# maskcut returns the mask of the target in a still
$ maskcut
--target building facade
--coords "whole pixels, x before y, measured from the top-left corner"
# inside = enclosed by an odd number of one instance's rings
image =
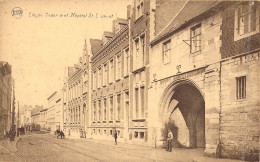
[[[100,138],[104,139],[113,140],[113,136],[116,130],[117,134],[118,132],[119,141],[123,141],[129,137],[128,132],[129,122],[129,118],[128,114],[129,110],[129,73],[130,69],[129,36],[128,24],[128,20],[122,19],[118,19],[113,22],[113,32],[104,32],[102,40],[90,40],[92,52],[91,62],[92,74],[91,105],[91,121],[90,126],[92,138]]]
[[[51,133],[54,133],[56,130],[60,130],[62,118],[61,119],[62,113],[61,96],[61,95],[60,91],[56,91],[47,98],[48,102],[48,108],[46,116],[47,124],[47,129],[51,131]]]
[[[47,118],[48,110],[49,109],[45,108],[41,110],[40,111],[40,122],[39,120],[41,130],[47,130],[48,126],[47,128],[48,125],[47,124]]]
[[[168,1],[158,3],[155,13],[155,26],[164,26],[155,36],[151,43],[150,67],[149,106],[149,114],[153,114],[153,126],[149,127],[149,140],[156,145],[162,144],[164,130],[171,129],[174,133],[174,147],[182,146],[194,148],[205,148],[204,153],[207,155],[229,158],[252,160],[259,160],[259,148],[256,144],[259,137],[259,122],[256,120],[259,115],[259,88],[258,84],[259,80],[259,24],[259,2],[245,2],[189,1],[171,6],[179,9],[179,11],[172,15],[171,21],[166,25],[160,20],[156,19],[156,14],[161,15],[162,19],[166,9],[172,2]],[[170,18],[166,13],[165,17]]]
[[[81,62],[80,65],[75,65],[74,67],[70,67],[69,70],[69,74],[67,82],[67,105],[66,114],[64,114],[64,117],[66,122],[64,125],[64,131],[70,136],[79,138],[82,131],[83,123],[81,120],[82,114],[82,75]]]
[[[83,136],[90,138],[112,140],[114,133],[118,133],[119,141],[156,147],[164,145],[168,129],[172,130],[174,135],[173,147],[203,148],[204,154],[210,156],[250,160],[259,160],[259,83],[260,77],[259,73],[260,37],[259,32],[260,28],[259,21],[260,9],[259,2],[253,1],[238,2],[210,1],[133,0],[132,6],[128,6],[127,19],[116,19],[113,23],[113,32],[104,32],[102,40],[90,39],[91,52],[88,56],[86,43],[85,43],[83,56],[77,65],[68,69],[68,75],[63,89],[64,131],[70,135]]]
[[[0,62],[0,126],[1,124],[0,133],[0,139],[4,137],[4,131],[7,132],[10,130],[11,126],[11,119],[12,99],[13,87],[12,72],[11,67],[8,63],[4,62]]]

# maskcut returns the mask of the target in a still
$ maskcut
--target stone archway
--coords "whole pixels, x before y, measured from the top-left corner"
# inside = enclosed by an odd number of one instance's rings
[[[205,102],[203,97],[200,91],[196,85],[192,82],[188,80],[180,80],[173,83],[167,87],[162,97],[160,107],[164,117],[162,123],[168,123],[167,127],[171,128],[174,134],[175,147],[183,146],[193,148],[205,148]]]

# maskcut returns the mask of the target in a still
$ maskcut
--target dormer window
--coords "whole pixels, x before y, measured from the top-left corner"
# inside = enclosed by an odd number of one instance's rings
[[[143,0],[136,0],[136,20],[139,18],[143,15],[144,5],[144,4]]]
[[[235,14],[235,32],[234,30],[235,41],[243,38],[246,37],[250,36],[259,32],[259,7],[256,2],[252,1],[248,1],[250,2],[245,2],[240,4],[237,8]]]

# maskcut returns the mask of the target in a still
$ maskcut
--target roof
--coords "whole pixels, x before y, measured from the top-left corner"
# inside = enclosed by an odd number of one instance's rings
[[[105,31],[103,35],[106,37],[112,37],[110,38],[114,37],[115,34],[112,32]]]
[[[127,25],[128,24],[128,20],[126,19],[121,18],[117,18],[117,20],[116,20],[118,23]]]
[[[47,99],[48,100],[52,97],[58,92],[56,91],[50,95]]]
[[[102,48],[103,41],[98,39],[90,39],[91,49],[93,55],[97,53],[99,50],[100,49]]]
[[[43,110],[43,107],[36,107],[31,110],[31,114],[32,116],[40,113],[41,110]]]
[[[179,11],[162,31],[158,33],[155,38],[151,43],[152,46],[158,43],[165,38],[173,34],[176,30],[189,21],[207,11],[213,7],[220,3],[220,1],[187,1]]]

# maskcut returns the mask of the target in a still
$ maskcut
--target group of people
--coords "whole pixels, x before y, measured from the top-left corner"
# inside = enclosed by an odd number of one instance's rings
[[[57,139],[60,135],[61,139],[66,137],[65,136],[65,135],[63,131],[61,130],[56,130],[55,134],[56,132],[57,136]]]

